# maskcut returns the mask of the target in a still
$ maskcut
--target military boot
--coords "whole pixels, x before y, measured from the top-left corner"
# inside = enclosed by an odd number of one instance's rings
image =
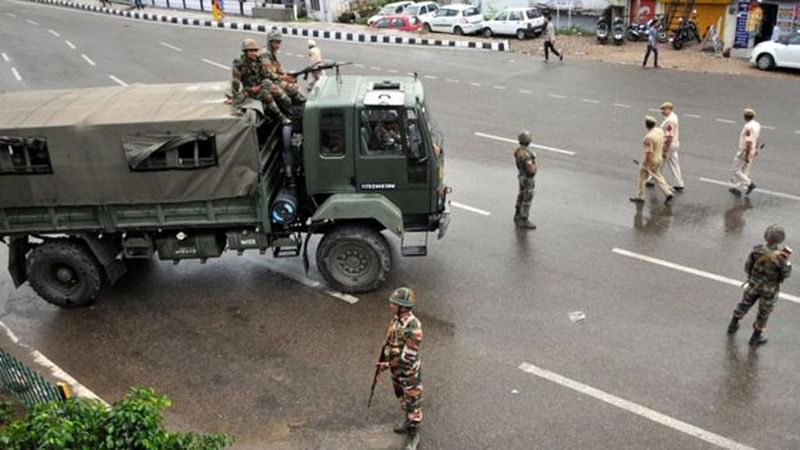
[[[525,229],[534,230],[537,228],[536,225],[531,222],[528,218],[519,216],[521,217],[516,218],[515,220],[515,224],[518,228]]]
[[[520,215],[520,209],[517,205],[517,207],[515,207],[514,220],[515,225],[519,219]]]
[[[408,431],[410,423],[407,419],[403,419],[394,426],[393,429],[394,432],[400,434],[406,434]]]
[[[729,334],[733,334],[738,330],[739,326],[739,319],[735,317],[733,317],[730,322],[727,329],[727,333]]]
[[[416,450],[419,444],[420,436],[416,428],[410,428],[408,432],[408,440],[404,450]]]
[[[767,343],[768,341],[766,335],[764,335],[762,330],[754,329],[753,333],[749,341],[749,345],[754,346],[759,346]]]

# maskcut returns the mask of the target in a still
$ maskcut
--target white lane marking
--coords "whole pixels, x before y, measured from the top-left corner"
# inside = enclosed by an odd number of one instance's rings
[[[360,68],[364,68],[365,66],[365,65],[357,63],[353,65],[355,66],[354,67]]]
[[[128,86],[128,83],[125,82],[117,77],[113,75],[109,74],[108,77],[113,81],[118,84],[122,86]]]
[[[614,406],[680,432],[694,437],[721,448],[733,450],[754,450],[753,448],[730,439],[682,421],[633,402],[624,399],[542,368],[523,361],[518,367],[519,370],[557,384]]]
[[[22,81],[22,77],[21,76],[15,67],[12,67],[11,70],[14,76],[18,81]]]
[[[496,85],[491,86],[495,89],[500,90],[505,90],[506,88],[505,86],[497,85]]]
[[[649,108],[648,111],[651,112],[660,112],[660,109],[653,108]]]
[[[621,103],[614,103],[611,105],[616,107],[623,108],[631,108],[632,106],[632,105]]]
[[[542,145],[534,144],[530,144],[530,146],[539,149],[567,155],[574,156],[575,152],[552,147]],[[500,141],[514,144],[518,144],[517,140],[502,137],[483,133],[479,132],[475,132],[474,135],[481,137]]]
[[[800,196],[773,191],[763,189],[758,187],[752,192],[756,193],[760,193],[784,198],[797,201],[800,201]],[[702,177],[698,178],[704,182],[728,187],[732,187],[735,185],[733,183]]]
[[[39,26],[39,23],[35,21],[29,19],[27,20],[26,21],[26,22],[34,26]]]
[[[54,36],[56,37],[60,37],[60,34],[54,30],[52,29],[48,29],[48,32]]]
[[[305,56],[301,54],[296,54],[295,57],[298,58],[304,58]]]
[[[9,62],[10,60],[6,53],[0,53],[0,54],[5,62]]]
[[[470,85],[475,87],[479,87],[482,85],[479,83],[475,82],[471,82]]]
[[[612,252],[619,255],[658,265],[715,281],[737,287],[741,289],[745,280],[738,280],[726,277],[664,260],[640,254],[630,251],[618,248],[613,248]],[[780,298],[795,303],[800,304],[800,297],[794,295],[783,293],[779,293]]]
[[[92,66],[96,66],[96,63],[92,60],[85,54],[81,54],[82,58],[90,65]]]
[[[386,69],[387,72],[395,74],[399,73],[399,71],[395,69]]]
[[[702,116],[700,115],[695,114],[691,114],[687,113],[688,114],[683,114],[687,117],[698,119],[702,118]]]
[[[374,66],[370,66],[370,69],[375,71],[379,71],[382,70],[380,67]]]
[[[204,58],[200,59],[206,63],[215,67],[225,70],[230,70],[230,67],[224,65],[214,61]]]
[[[436,76],[429,75],[425,75],[425,78],[433,80],[435,80],[439,78]]]
[[[177,52],[182,52],[182,49],[178,47],[165,42],[160,42],[160,45],[173,50]]]
[[[525,94],[533,94],[533,91],[528,90],[524,89],[519,90],[520,93]]]
[[[586,103],[595,104],[599,104],[600,102],[599,100],[582,98],[581,97],[580,101]]]
[[[110,406],[105,401],[58,366],[52,361],[40,352],[21,342],[14,332],[4,323],[0,321],[0,327],[3,328],[6,334],[13,343],[29,351],[35,363],[40,365],[49,370],[52,376],[70,385],[73,391],[77,396],[97,400],[106,406]]]
[[[269,270],[299,283],[305,286],[322,292],[332,297],[350,304],[354,304],[358,302],[359,298],[351,295],[335,291],[331,289],[319,282],[311,279],[302,274],[296,273],[288,269],[274,266],[266,263],[264,259],[245,254],[244,257],[252,261],[261,263]]]
[[[732,120],[719,118],[715,118],[715,121],[720,123],[731,124],[735,124],[736,122]]]
[[[285,55],[289,56],[293,56],[293,53],[291,52],[285,52]]]
[[[65,40],[65,44],[71,48],[72,50],[76,49],[76,46],[68,40]]]
[[[548,94],[549,97],[557,99],[565,99],[568,97],[566,96],[555,94]]]
[[[796,134],[800,135],[800,130],[796,130],[794,131],[795,133]]]
[[[761,128],[769,130],[775,130],[776,128],[777,127],[766,125],[762,125]]]
[[[460,83],[460,81],[459,80],[447,78],[445,81],[449,83]]]
[[[14,14],[9,12],[6,12],[5,14],[10,17],[14,18],[18,17]]]
[[[487,211],[467,205],[463,204],[453,201],[449,203],[454,207],[475,213],[485,216],[488,216],[492,214],[488,211]]]

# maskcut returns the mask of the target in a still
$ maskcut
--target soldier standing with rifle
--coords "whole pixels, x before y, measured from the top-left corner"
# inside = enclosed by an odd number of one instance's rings
[[[518,137],[519,146],[514,153],[515,161],[518,172],[518,177],[519,189],[516,201],[515,209],[514,222],[518,228],[527,229],[536,229],[536,226],[529,219],[529,215],[534,195],[535,182],[534,180],[538,167],[536,161],[536,154],[528,147],[532,141],[532,133],[529,131],[522,131]]]
[[[391,312],[393,317],[388,326],[380,358],[377,364],[375,376],[372,386],[372,393],[379,375],[383,370],[390,369],[395,394],[400,400],[404,415],[403,420],[394,427],[394,432],[409,436],[405,450],[416,450],[420,440],[418,432],[423,416],[421,406],[423,387],[421,381],[419,352],[423,334],[421,324],[412,311],[415,304],[415,294],[410,288],[402,287],[395,290],[389,298]]]
[[[750,254],[745,265],[745,270],[748,275],[747,285],[741,301],[735,309],[727,330],[729,334],[735,333],[739,327],[739,322],[756,302],[759,301],[758,314],[753,326],[754,330],[749,342],[752,347],[767,343],[765,332],[768,318],[778,300],[780,284],[791,275],[791,263],[789,259],[793,250],[787,247],[778,248],[778,244],[782,243],[785,238],[785,231],[780,225],[771,225],[766,230],[764,236],[767,245],[757,245]]]

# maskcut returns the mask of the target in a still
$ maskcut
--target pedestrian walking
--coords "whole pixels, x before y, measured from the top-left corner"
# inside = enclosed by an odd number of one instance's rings
[[[679,193],[685,190],[685,186],[679,162],[679,150],[680,146],[679,135],[679,123],[677,115],[674,112],[674,105],[670,102],[664,102],[660,107],[661,113],[664,119],[660,126],[664,132],[665,136],[663,161],[665,166],[669,167],[675,180],[675,184],[672,187],[674,191]],[[649,187],[655,186],[651,176],[646,185]]]
[[[111,5],[111,1],[109,0],[100,0],[101,2],[101,6],[104,7],[110,7]]]
[[[792,266],[789,260],[793,250],[787,247],[777,248],[785,240],[785,230],[779,225],[775,224],[768,227],[764,233],[765,244],[754,247],[747,259],[745,266],[745,271],[748,276],[744,293],[741,300],[734,311],[727,330],[729,334],[735,333],[739,327],[739,322],[747,313],[755,303],[759,303],[757,316],[753,325],[754,331],[748,343],[753,346],[765,344],[768,340],[765,333],[769,316],[774,309],[779,297],[780,284],[790,276]]]
[[[394,431],[399,434],[404,434],[408,435],[406,450],[415,450],[419,443],[419,428],[423,418],[421,406],[423,387],[421,382],[420,361],[420,345],[423,338],[422,324],[412,311],[416,301],[414,292],[410,288],[402,287],[395,290],[389,297],[390,307],[392,318],[387,328],[381,357],[377,368],[378,374],[386,369],[390,370],[395,396],[400,399],[404,418],[394,427]]]
[[[759,150],[758,146],[761,128],[761,124],[754,119],[756,113],[751,108],[746,108],[743,113],[745,123],[740,134],[738,150],[734,158],[733,165],[733,182],[735,186],[728,190],[737,197],[743,194],[748,195],[756,188],[749,175],[752,163]]]
[[[663,150],[665,138],[664,131],[660,128],[656,126],[656,119],[651,116],[646,116],[645,121],[647,132],[643,141],[644,147],[644,158],[640,165],[639,175],[636,192],[635,196],[628,199],[632,202],[637,203],[644,203],[644,190],[646,181],[648,176],[652,176],[659,188],[666,196],[665,204],[668,206],[674,197],[673,191],[666,182],[661,173],[661,168],[663,161]]]
[[[642,68],[646,68],[647,62],[650,55],[652,51],[654,58],[654,68],[660,68],[658,61],[657,37],[658,29],[658,21],[654,20],[650,20],[649,27],[647,33],[648,40],[647,43],[647,48],[642,65]]]
[[[516,166],[518,173],[518,177],[519,188],[515,208],[514,223],[518,228],[527,229],[536,229],[536,226],[529,220],[529,216],[534,194],[535,183],[534,179],[538,168],[536,161],[536,154],[531,150],[529,146],[532,141],[532,133],[529,131],[522,131],[518,137],[519,147],[515,150],[514,154]]]
[[[549,62],[549,51],[552,51],[554,55],[558,56],[560,61],[563,61],[563,48],[561,53],[555,47],[555,42],[556,38],[555,27],[552,21],[552,16],[548,14],[545,16],[546,22],[546,27],[545,31],[546,35],[544,45],[545,62]]]
[[[139,9],[144,9],[144,7],[143,0],[134,0],[135,2],[135,8],[141,10]]]

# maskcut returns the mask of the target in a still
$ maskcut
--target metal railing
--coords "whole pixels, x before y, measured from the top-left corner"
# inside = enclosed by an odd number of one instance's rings
[[[65,399],[66,394],[63,390],[47,381],[40,375],[0,348],[0,388],[10,394],[15,396],[26,405],[30,407],[35,404],[44,403],[51,401],[61,401]]]

